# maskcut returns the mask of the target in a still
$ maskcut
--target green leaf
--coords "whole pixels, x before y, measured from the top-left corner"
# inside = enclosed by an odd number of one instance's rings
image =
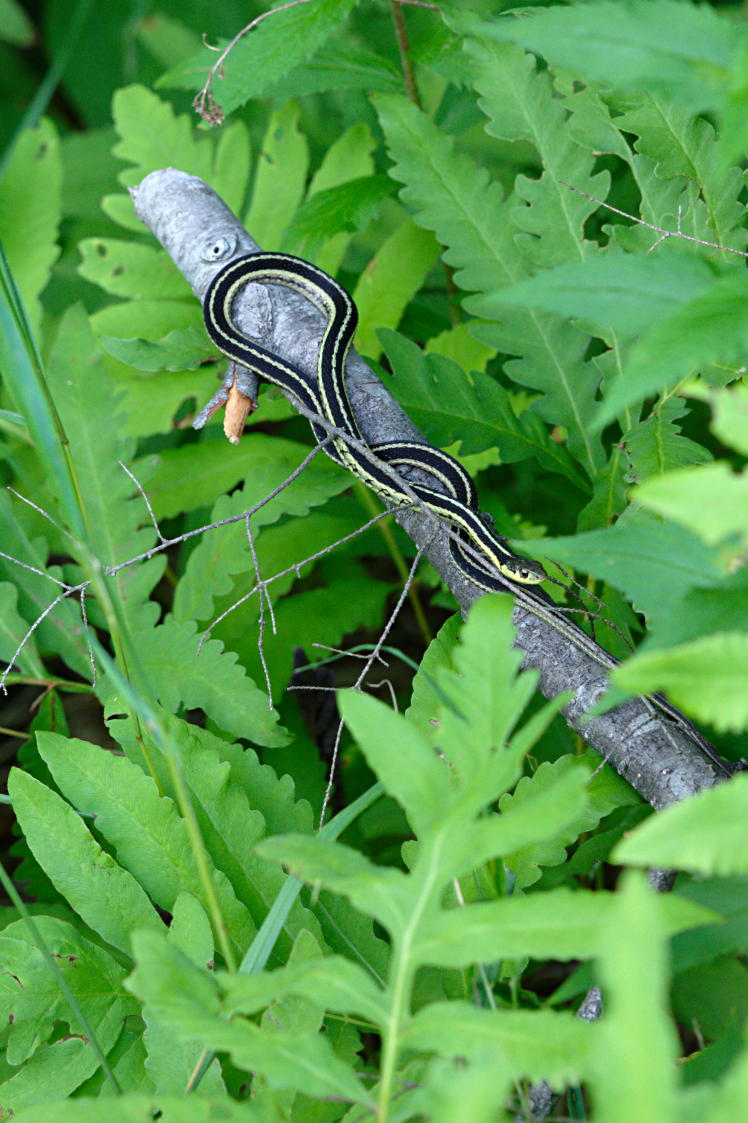
[[[491,376],[475,371],[468,375],[453,361],[438,354],[425,353],[408,339],[383,327],[377,335],[394,370],[392,392],[417,426],[425,432],[433,443],[444,448],[460,440],[462,454],[469,454],[497,446],[503,463],[513,463],[535,455],[548,470],[560,472],[582,487],[586,485],[563,446],[552,440],[541,421],[529,410],[517,417],[508,392]]]
[[[309,156],[307,139],[299,130],[299,109],[293,102],[271,114],[258,159],[251,204],[245,219],[245,226],[260,245],[273,249],[280,246],[283,233],[296,211],[304,195]]]
[[[514,646],[515,633],[512,623],[512,603],[509,597],[495,595],[481,598],[473,604],[453,654],[454,670],[444,666],[437,673],[439,685],[452,704],[441,706],[438,745],[456,773],[457,785],[453,797],[478,812],[515,782],[521,769],[519,755],[510,738],[536,685],[535,673],[519,674],[521,658]]]
[[[502,264],[497,255],[492,218],[501,214],[503,195],[498,184],[490,181],[487,172],[467,157],[456,151],[451,140],[403,96],[381,94],[373,99],[394,165],[389,174],[406,185],[400,193],[404,203],[414,210],[419,224],[435,232],[438,240],[448,246],[444,260],[456,267],[455,282],[467,290],[484,290],[497,287],[502,277]]]
[[[612,1123],[623,1123],[634,1118],[651,1123],[675,1119],[673,1104],[678,1044],[669,1014],[667,989],[666,930],[662,920],[657,895],[647,887],[642,876],[628,873],[617,895],[617,907],[608,920],[599,967],[606,1000],[606,1014],[594,1039],[591,1087],[599,1108]]]
[[[0,961],[3,969],[0,984],[0,1005],[4,1022],[9,1025],[7,1056],[6,1078],[2,1086],[4,1110],[15,1113],[33,1104],[70,1094],[98,1069],[98,1058],[71,1015],[68,1005],[37,946],[29,937],[25,922],[19,921],[8,925],[0,936]],[[124,1020],[136,1013],[136,1005],[123,992],[124,969],[106,951],[83,937],[71,924],[55,918],[41,916],[34,918],[37,930],[56,960],[105,1054],[111,1050],[120,1034]],[[55,1031],[59,1023],[70,1028],[67,1035]]]
[[[151,696],[159,700],[167,711],[175,712],[182,706],[188,709],[200,706],[224,731],[261,745],[277,746],[287,744],[288,734],[278,724],[278,712],[269,708],[267,696],[246,674],[233,652],[225,651],[221,641],[208,639],[197,653],[197,628],[193,620],[181,622],[169,616],[164,623],[138,633],[140,674],[149,685]],[[123,701],[110,696],[108,706],[123,705]]]
[[[301,478],[283,490],[251,516],[250,526],[256,537],[258,556],[266,576],[313,551],[317,546],[333,540],[337,525],[328,512],[321,512],[319,522],[311,512],[350,486],[350,477],[321,454],[307,465]],[[174,613],[180,619],[207,619],[213,611],[215,599],[231,590],[233,575],[252,572],[253,566],[245,519],[205,534],[191,553],[175,594]],[[247,476],[242,489],[219,497],[211,512],[211,521],[216,522],[236,516],[256,506],[288,478],[307,452],[305,446],[254,432],[245,445],[251,452],[244,464]],[[277,543],[270,531],[261,529],[279,521],[286,514],[303,521],[295,526],[290,522],[280,528]],[[188,463],[188,457],[176,457],[167,464],[170,480],[172,470]],[[179,490],[179,474],[175,470],[173,490],[176,498]],[[167,482],[164,497],[166,503],[169,486]],[[222,454],[215,459],[220,466]]]
[[[297,581],[295,571],[275,583],[277,635],[265,631],[264,646],[267,665],[274,691],[284,688],[293,670],[287,639],[292,636],[295,644],[308,651],[314,643],[338,648],[346,636],[365,628],[367,632],[380,627],[388,597],[395,584],[385,580],[373,580],[365,564],[349,561],[337,554],[320,571],[334,572],[334,579],[318,587],[296,589],[292,596],[281,596],[282,592]],[[287,523],[267,532],[265,541],[271,540],[271,546],[265,554],[262,543],[258,543],[261,572],[272,573],[289,564],[289,560],[313,553],[318,538],[322,549],[347,534],[355,534],[361,523],[360,511],[343,518],[328,512],[321,512],[292,527]],[[229,620],[232,648],[238,649],[254,677],[259,680],[262,673],[254,624],[256,603],[252,607],[252,630],[244,629],[236,615]],[[360,553],[367,552],[366,540],[362,536],[348,549]],[[376,541],[372,534],[368,542]]]
[[[733,535],[744,541],[748,531],[748,475],[735,473],[727,462],[722,461],[706,466],[669,472],[638,486],[635,491],[635,500],[664,517],[686,526],[708,544],[718,544]]]
[[[185,823],[171,799],[160,795],[153,780],[127,759],[103,754],[100,748],[82,741],[71,741],[53,734],[39,734],[39,750],[61,790],[78,808],[95,814],[97,827],[114,849],[121,865],[130,872],[161,908],[171,912],[180,893],[188,891],[208,910],[210,902]],[[225,876],[213,868],[206,856],[204,876],[210,878],[225,927],[237,947],[243,951],[254,933],[254,927],[245,907],[238,901]]]
[[[708,547],[692,533],[672,523],[661,523],[637,513],[611,527],[566,538],[532,541],[523,539],[522,548],[527,552],[544,556],[568,566],[588,572],[622,590],[633,602],[636,609],[645,613],[651,628],[668,618],[686,592],[692,588],[715,586],[721,577],[716,550]]]
[[[673,704],[683,709],[697,721],[710,723],[718,730],[742,731],[748,728],[748,699],[744,687],[748,664],[748,634],[726,631],[699,638],[667,651],[653,651],[635,655],[612,673],[613,682],[628,691],[645,694],[660,691],[665,691]]]
[[[443,259],[455,268],[454,281],[464,289],[481,292],[497,290],[527,274],[531,264],[518,250],[515,207],[504,202],[501,187],[468,157],[457,151],[449,138],[404,98],[378,94],[374,100],[394,164],[390,174],[407,185],[401,194],[404,202],[414,210],[416,222],[435,232],[438,240],[447,246]],[[555,318],[528,311],[518,312],[498,325],[487,325],[480,330],[480,338],[501,352],[522,357],[506,366],[509,376],[524,385],[543,391],[546,396],[534,406],[546,420],[567,425],[572,449],[591,475],[601,457],[598,444],[586,434],[598,375],[583,361],[584,341],[579,332]],[[500,70],[515,94],[533,80],[524,59],[512,54],[483,68],[488,75]],[[580,167],[567,168],[563,159],[558,166],[565,174],[584,178]],[[550,93],[543,86],[542,111],[553,108]],[[579,214],[578,227],[580,235],[584,215]],[[557,133],[562,126],[554,123],[550,128]],[[589,190],[601,192],[595,182]]]
[[[33,25],[21,6],[14,0],[3,0],[0,4],[0,38],[6,42],[19,46],[30,47],[34,41],[35,34]]]
[[[165,299],[192,298],[191,289],[166,253],[153,247],[112,238],[92,238],[83,240],[78,244],[83,259],[78,271],[86,280],[98,285],[111,295],[134,298]]]
[[[27,634],[28,624],[19,614],[17,610],[18,591],[16,586],[8,582],[0,582],[0,660],[8,664],[13,657],[21,641]],[[18,665],[25,673],[37,678],[43,677],[45,673],[44,667],[40,659],[34,643],[31,638],[17,657]]]
[[[498,1053],[516,1077],[523,1076],[532,1080],[547,1079],[552,1086],[579,1081],[587,1070],[589,1054],[597,1028],[566,1013],[552,1013],[548,1011],[505,1010],[491,1011],[457,1001],[433,1003],[413,1016],[403,1036],[402,1043],[404,1048],[424,1049],[442,1056],[460,1056],[471,1058],[489,1049]]]
[[[343,51],[339,43],[326,43],[306,62],[301,64],[285,75],[280,82],[266,90],[264,97],[278,99],[297,98],[311,94],[334,90],[400,90],[403,78],[392,62],[364,46],[348,40]]]
[[[300,208],[286,232],[283,243],[284,248],[291,248],[304,255],[314,257],[329,238],[341,232],[362,230],[368,226],[380,208],[382,203],[394,190],[394,186],[389,178],[383,175],[370,175],[361,177],[315,193]]]
[[[627,97],[624,113],[615,118],[617,128],[637,135],[636,150],[654,161],[657,178],[664,179],[682,177],[686,180],[689,202],[686,215],[681,212],[676,228],[690,236],[739,250],[745,248],[746,240],[740,196],[743,184],[740,168],[726,168],[715,137],[715,129],[710,122],[702,118],[694,118],[688,108],[672,101],[669,97],[650,91],[636,98]],[[732,254],[719,255],[724,262],[734,259]]]
[[[245,1102],[239,1103],[224,1094],[220,1096],[197,1095],[186,1101],[184,1095],[132,1093],[108,1098],[106,1107],[107,1123],[151,1123],[155,1116],[162,1123],[184,1123],[187,1101],[189,1106],[190,1123],[261,1123],[260,1110]],[[77,1097],[67,1101],[47,1101],[35,1107],[26,1108],[16,1116],[19,1123],[48,1123],[51,1113],[59,1123],[101,1123],[102,1101],[100,1097],[93,1098]]]
[[[274,13],[235,46],[212,87],[212,96],[226,116],[249,100],[265,93],[298,65],[311,57],[329,37],[333,30],[353,6],[356,0],[321,0],[313,4],[307,4]],[[161,84],[188,84],[188,88],[199,89],[215,59],[204,51],[161,78]]]
[[[433,235],[407,220],[380,244],[377,252],[360,275],[352,295],[360,315],[355,344],[358,351],[374,360],[379,358],[382,349],[376,338],[377,329],[396,328],[409,302],[419,290],[432,266],[439,250]]]
[[[744,875],[748,872],[745,847],[741,843],[746,829],[748,801],[748,776],[738,773],[727,783],[715,786],[670,806],[641,824],[617,844],[612,860],[635,865],[659,865],[692,871],[699,874],[719,876]]]
[[[559,888],[528,896],[515,896],[489,902],[475,903],[443,913],[421,927],[416,951],[421,961],[444,967],[465,967],[477,962],[491,962],[503,957],[512,958],[530,957],[559,959],[590,958],[601,953],[612,911],[617,911],[618,903],[613,894]],[[662,903],[668,931],[672,933],[707,922],[710,918],[708,911],[676,897],[664,897]]]
[[[162,928],[162,923],[146,894],[136,880],[99,846],[77,814],[55,793],[24,773],[13,769],[9,779],[9,792],[22,831],[35,858],[58,890],[69,902],[86,924],[114,946],[129,956],[131,934],[134,927]]]
[[[605,336],[611,329],[626,335],[636,336],[651,328],[688,301],[702,295],[714,280],[714,268],[707,262],[690,254],[679,252],[645,258],[613,250],[587,261],[570,262],[542,270],[527,278],[483,297],[479,306],[482,315],[500,318],[504,306],[516,304],[539,309],[593,324]]]
[[[213,141],[204,135],[194,136],[192,119],[186,114],[177,116],[170,105],[157,97],[152,91],[141,85],[133,85],[116,90],[112,103],[112,113],[116,129],[121,139],[114,149],[114,155],[134,166],[120,173],[120,182],[127,186],[135,186],[150,172],[171,166],[210,181],[213,169]]]
[[[137,27],[137,38],[163,66],[174,65],[189,52],[195,52],[200,44],[199,36],[180,20],[160,13],[155,13]]]
[[[714,281],[703,294],[693,297],[641,338],[632,350],[622,378],[613,384],[601,408],[596,424],[602,426],[614,418],[623,408],[663,389],[670,384],[707,364],[722,363],[739,363],[748,343],[748,281],[743,272],[732,271],[727,275]]]
[[[141,1014],[146,1025],[142,1040],[146,1050],[145,1068],[156,1090],[160,1094],[183,1091],[203,1056],[203,1051],[199,1044],[182,1042],[172,1026],[162,1024],[156,1012],[145,1003]],[[213,938],[209,920],[196,898],[181,891],[175,902],[167,939],[173,943],[200,968],[213,963]],[[218,1060],[214,1059],[201,1080],[201,1094],[226,1092]]]
[[[17,515],[17,507],[6,490],[0,490],[0,522],[3,527],[3,553],[41,571],[37,573],[14,564],[6,558],[0,558],[0,575],[18,590],[18,612],[25,621],[36,621],[48,607],[58,592],[46,572],[60,580],[62,575],[58,566],[47,567],[49,548],[44,538],[39,536],[29,537],[27,529]],[[90,674],[89,654],[80,627],[80,613],[78,607],[65,598],[39,625],[35,633],[36,642],[43,649],[47,647],[57,652],[68,666],[84,677]]]
[[[432,831],[441,821],[449,801],[449,774],[444,762],[434,755],[430,744],[419,734],[414,725],[382,702],[363,693],[348,691],[339,695],[339,705],[342,716],[366,758],[369,765],[384,785],[386,791],[402,805],[417,835]]]
[[[183,773],[204,843],[215,865],[228,877],[238,898],[250,913],[257,927],[261,925],[286,880],[275,864],[260,858],[254,851],[255,843],[272,829],[304,828],[309,826],[309,807],[294,802],[294,794],[286,776],[279,780],[268,765],[261,766],[252,751],[229,745],[194,726],[179,722],[172,727],[179,742]],[[307,908],[297,905],[286,916],[278,937],[277,955],[287,955],[293,940],[303,928],[319,936],[318,924]],[[169,791],[173,787],[167,774],[166,761],[162,760],[159,770]],[[211,957],[190,955],[196,963],[207,963]]]
[[[114,129],[109,127],[84,131],[67,132],[61,139],[61,153],[63,168],[62,201],[63,214],[67,218],[79,218],[85,221],[100,208],[102,196],[116,188],[117,176],[120,166],[111,151],[115,138]]]
[[[102,335],[100,342],[110,355],[136,369],[144,372],[193,370],[212,359],[214,350],[206,337],[203,326],[196,323],[193,327],[173,330],[157,343],[141,339],[120,339]]]
[[[340,956],[329,956],[324,959],[319,957],[302,964],[293,963],[279,970],[252,975],[220,975],[219,980],[224,993],[224,1005],[229,1014],[253,1015],[268,1006],[276,999],[288,993],[302,996],[318,1004],[322,1009],[349,1015],[353,1014],[380,1026],[385,1024],[388,1010],[383,994],[363,968]]]
[[[209,920],[206,912],[197,898],[187,891],[180,891],[174,903],[168,937],[186,955],[198,966],[208,965],[214,960],[214,942]]]
[[[25,305],[33,330],[38,333],[41,321],[40,295],[49,281],[52,267],[59,255],[57,240],[61,213],[62,168],[57,133],[51,122],[44,119],[37,128],[23,131],[0,181],[0,239]]]
[[[167,517],[214,502],[216,496],[233,489],[240,480],[247,479],[238,508],[235,503],[229,513],[224,502],[216,518],[223,518],[254,506],[293,472],[311,450],[306,446],[274,436],[253,432],[236,447],[221,439],[203,441],[198,444],[166,449],[161,453],[133,463],[133,471],[137,478],[143,466],[148,468],[148,495],[157,517]],[[253,515],[253,527],[276,521],[284,513],[305,514],[313,507],[350,485],[350,477],[322,454],[317,456],[305,470],[303,476]],[[246,532],[240,523],[242,534],[246,540]]]
[[[96,335],[111,335],[121,338],[135,337],[154,340],[162,339],[169,331],[193,327],[200,313],[194,301],[167,299],[142,299],[119,301],[101,308],[90,317],[91,327]]]
[[[735,383],[723,389],[712,387],[708,388],[698,383],[688,386],[688,396],[708,401],[712,408],[713,414],[711,428],[715,435],[726,445],[748,456],[748,385],[741,383]]]
[[[452,1060],[432,1059],[418,1087],[408,1098],[409,1107],[433,1123],[451,1123],[462,1116],[474,1123],[491,1123],[495,1118],[497,1104],[505,1102],[511,1094],[512,1084],[511,1073],[503,1058],[499,1058],[497,1051],[492,1051],[483,1058],[476,1058],[469,1064],[456,1068]]]
[[[409,879],[399,870],[376,866],[362,855],[337,842],[326,841],[321,838],[289,834],[265,839],[257,848],[259,855],[283,863],[296,876],[310,883],[317,882],[335,892],[344,893],[358,909],[374,917],[393,933],[401,930],[409,913],[412,902]]]
[[[373,153],[376,145],[369,126],[362,122],[348,128],[328,148],[310,184],[302,211],[306,213],[308,206],[314,207],[312,201],[319,193],[356,180],[374,176],[375,168]],[[328,220],[320,212],[316,241],[320,248],[315,251],[315,262],[332,275],[336,274],[347,250],[355,224],[346,226],[337,234],[333,229],[336,219],[337,202],[343,202],[343,194],[339,197],[333,192],[330,196],[329,234],[325,233]],[[285,245],[294,252],[303,242],[303,237],[290,233]],[[309,251],[315,240],[315,232],[311,231],[308,247]],[[357,206],[355,198],[350,198],[353,211]]]
[[[118,411],[112,385],[82,309],[74,305],[63,318],[49,360],[48,378],[64,425],[75,464],[79,495],[87,513],[88,545],[103,565],[113,565],[149,549],[155,542],[153,528],[143,526],[142,498],[132,499],[133,483],[118,461],[130,461],[135,448],[134,441],[120,437]],[[137,626],[142,620],[141,605],[161,575],[165,559],[155,559],[141,566],[122,570],[111,578],[111,586],[119,595],[131,622]]]
[[[436,735],[436,721],[439,708],[444,702],[446,697],[438,682],[439,675],[442,668],[454,669],[454,653],[460,632],[461,620],[459,614],[453,614],[442,626],[425,651],[413,681],[411,701],[404,715],[416,725],[422,735],[433,739]]]
[[[504,796],[500,802],[502,813],[479,820],[454,853],[455,876],[461,876],[488,860],[501,856],[517,876],[520,884],[532,882],[538,878],[537,863],[555,864],[565,859],[564,847],[581,832],[589,797],[588,793],[589,777],[586,768],[579,766],[565,770],[549,770],[552,782],[547,785],[548,772],[534,784],[531,777],[521,781],[516,794]]]
[[[204,1047],[229,1053],[234,1064],[241,1069],[258,1072],[267,1077],[272,1087],[297,1091],[316,1097],[333,1096],[368,1105],[360,1083],[349,1066],[336,1057],[328,1041],[321,1035],[268,1032],[248,1021],[228,1023],[221,1017],[216,984],[207,970],[200,971],[164,939],[153,939],[151,932],[136,933],[133,941],[137,967],[128,984],[135,993],[154,1008],[165,1023],[173,1026],[183,1040],[199,1040]]]
[[[702,445],[684,436],[681,431],[681,426],[675,423],[687,412],[682,398],[672,397],[661,402],[645,420],[641,421],[625,434],[622,442],[630,476],[640,483],[654,476],[659,477],[673,469],[705,463],[711,459],[709,451]]]
[[[425,348],[427,354],[436,354],[458,363],[464,370],[485,372],[487,364],[496,354],[495,350],[475,338],[472,333],[477,321],[466,320],[429,339]]]
[[[545,56],[549,62],[584,79],[626,91],[657,89],[684,103],[695,112],[718,105],[743,37],[731,24],[708,7],[666,0],[653,4],[646,0],[627,0],[623,2],[599,1],[566,8],[543,8],[491,22],[476,13],[449,11],[446,19],[454,30],[502,41],[514,41]]]

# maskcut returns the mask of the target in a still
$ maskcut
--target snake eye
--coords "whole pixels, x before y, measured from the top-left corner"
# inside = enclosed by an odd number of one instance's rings
[[[529,569],[524,567],[519,570],[519,576],[524,580],[528,580],[531,575]]]

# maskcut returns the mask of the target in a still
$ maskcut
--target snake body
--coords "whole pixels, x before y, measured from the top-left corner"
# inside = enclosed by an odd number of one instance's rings
[[[506,581],[528,585],[539,584],[548,576],[541,564],[515,554],[478,511],[476,491],[471,477],[453,457],[424,443],[405,441],[366,446],[348,398],[345,376],[345,361],[357,324],[357,310],[348,292],[332,277],[312,264],[289,254],[258,252],[230,261],[211,281],[204,300],[204,320],[210,338],[226,356],[287,392],[339,434],[329,441],[327,427],[312,420],[312,431],[330,456],[358,477],[386,502],[395,507],[412,506],[415,499],[433,513],[449,522],[458,532],[449,540],[452,557],[460,569],[487,591],[506,589]],[[232,319],[232,304],[239,290],[248,282],[274,284],[296,291],[312,302],[327,318],[318,353],[316,379],[312,384],[298,368],[274,355],[245,335]],[[398,480],[401,467],[416,468],[428,473],[442,489],[418,482]]]
[[[612,669],[619,661],[561,614],[539,586],[548,576],[540,563],[514,553],[481,514],[472,478],[452,456],[425,443],[404,441],[368,445],[364,440],[348,398],[344,365],[357,325],[357,311],[351,296],[334,278],[307,261],[285,253],[256,252],[235,259],[222,268],[210,282],[203,303],[205,327],[212,341],[225,356],[285,391],[309,414],[313,433],[331,458],[348,469],[392,507],[421,505],[451,525],[450,552],[460,572],[486,591],[506,591],[509,586],[528,611],[545,620],[603,668]],[[248,282],[278,285],[299,293],[319,309],[327,320],[319,348],[315,381],[310,381],[301,370],[255,342],[238,328],[232,313],[233,301]],[[720,758],[698,729],[660,694],[647,701],[676,723],[726,776],[744,764],[733,765]],[[427,472],[435,487],[400,476],[402,468]]]

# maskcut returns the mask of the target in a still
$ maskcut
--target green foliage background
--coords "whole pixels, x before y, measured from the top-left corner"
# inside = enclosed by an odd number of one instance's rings
[[[737,759],[748,723],[748,430],[745,181],[748,30],[744,5],[635,0],[532,4],[518,15],[497,1],[394,7],[383,0],[311,0],[269,18],[236,46],[212,92],[226,123],[209,131],[190,107],[215,58],[200,41],[225,43],[263,5],[66,0],[29,5],[0,0],[0,234],[4,251],[0,324],[0,658],[14,661],[3,711],[17,866],[0,922],[0,1115],[24,1120],[263,1120],[491,1121],[529,1115],[541,1080],[560,1092],[554,1115],[610,1123],[736,1120],[747,1098],[748,779],[743,776],[651,818],[631,788],[572,739],[511,648],[510,601],[483,597],[462,628],[434,574],[422,573],[388,643],[394,707],[369,694],[339,693],[346,730],[332,819],[317,831],[327,772],[320,727],[288,690],[296,649],[374,643],[413,558],[413,546],[389,519],[296,570],[295,564],[357,530],[378,506],[356,482],[322,457],[251,519],[261,575],[290,570],[270,586],[277,632],[251,596],[255,568],[244,521],[183,540],[203,524],[242,514],[286,478],[309,451],[307,427],[267,389],[238,449],[225,442],[218,417],[198,434],[188,426],[218,373],[191,290],[136,218],[125,188],[170,165],[209,181],[263,246],[302,254],[338,276],[358,302],[358,346],[431,441],[458,454],[478,479],[482,503],[522,549],[585,575],[617,629],[599,637],[622,656],[621,632],[638,645],[613,677],[628,692],[663,690]],[[638,870],[652,864],[681,870],[674,894],[654,896]],[[593,982],[605,995],[604,1019],[592,1024],[572,1015]],[[163,535],[180,540],[165,551],[124,464],[146,491]],[[358,669],[350,659],[319,682],[350,685]],[[55,596],[85,584],[88,634],[76,596]],[[256,642],[262,627],[272,706]]]

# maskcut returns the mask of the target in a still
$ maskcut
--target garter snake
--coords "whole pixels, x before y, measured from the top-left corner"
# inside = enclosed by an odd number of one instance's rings
[[[203,301],[205,326],[213,342],[226,356],[289,393],[341,434],[325,445],[326,451],[393,507],[412,506],[412,495],[400,487],[392,470],[401,466],[416,467],[432,475],[445,491],[408,479],[408,489],[425,507],[457,528],[458,534],[449,540],[453,558],[463,572],[488,591],[506,589],[506,582],[532,585],[545,581],[547,574],[538,562],[517,556],[491,528],[478,509],[473,480],[454,458],[425,444],[410,441],[369,446],[370,456],[345,440],[346,434],[360,443],[363,439],[348,398],[345,380],[345,361],[357,324],[357,310],[349,294],[332,277],[310,263],[288,254],[259,252],[235,259],[212,279]],[[268,351],[241,332],[232,319],[232,303],[238,291],[248,282],[280,285],[302,294],[322,312],[327,321],[319,348],[315,384],[311,384],[299,369]],[[328,438],[324,428],[312,422],[313,431],[320,442]],[[506,580],[494,577],[495,570]]]
[[[311,421],[313,432],[330,457],[348,469],[393,507],[413,506],[413,498],[457,529],[450,536],[450,548],[455,564],[464,575],[486,591],[513,589],[519,601],[532,613],[545,620],[603,668],[612,669],[619,662],[586,633],[561,616],[549,597],[538,586],[548,575],[540,563],[514,554],[478,509],[476,491],[471,477],[452,456],[421,442],[403,441],[366,446],[347,395],[344,364],[357,326],[357,310],[348,292],[323,270],[293,255],[258,251],[232,260],[211,279],[203,304],[205,327],[212,341],[225,356],[281,388],[323,423]],[[277,285],[293,290],[309,300],[327,319],[319,349],[315,382],[308,380],[301,370],[255,342],[238,328],[232,316],[232,304],[239,291],[249,282]],[[663,697],[657,694],[650,700],[682,729],[724,774],[731,775],[737,766],[721,759],[696,727]],[[396,470],[404,467],[426,472],[443,490],[407,478],[402,487]],[[331,440],[327,429],[337,432]]]

